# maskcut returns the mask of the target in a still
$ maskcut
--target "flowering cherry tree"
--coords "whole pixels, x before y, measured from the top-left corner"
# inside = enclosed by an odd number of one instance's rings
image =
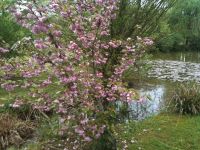
[[[16,6],[11,11],[15,17],[18,23],[32,31],[34,35],[34,45],[36,49],[28,53],[29,56],[24,57],[12,64],[8,63],[1,68],[4,70],[4,77],[2,87],[9,91],[19,88],[25,88],[30,90],[28,96],[24,97],[16,97],[15,106],[27,100],[32,102],[34,108],[43,111],[55,110],[61,117],[60,123],[65,124],[59,134],[64,134],[64,130],[71,130],[78,134],[83,141],[89,142],[100,137],[104,132],[105,128],[108,128],[109,117],[110,113],[115,111],[112,106],[119,100],[125,103],[127,103],[134,99],[136,93],[125,88],[122,82],[123,73],[129,68],[129,66],[134,64],[137,58],[141,56],[147,46],[153,44],[149,38],[133,40],[129,38],[125,41],[118,39],[111,39],[111,33],[110,29],[117,12],[117,0],[79,0],[75,1],[59,0],[49,0],[48,3],[41,4],[35,0],[25,2],[17,2]],[[24,78],[21,80],[14,81],[10,78],[14,75]],[[1,52],[6,52],[2,48]]]

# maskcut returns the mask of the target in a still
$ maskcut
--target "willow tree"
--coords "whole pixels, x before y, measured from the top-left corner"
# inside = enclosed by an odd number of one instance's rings
[[[182,43],[185,45],[186,49],[193,47],[193,48],[197,48],[197,45],[200,49],[199,41],[200,37],[200,0],[189,0],[191,1],[185,0],[178,0],[177,4],[174,7],[170,13],[169,22],[168,22],[173,33],[177,33],[181,35],[183,38],[183,39]]]
[[[112,28],[112,36],[115,37],[125,38],[130,37],[135,37],[135,35],[144,36],[148,35],[148,36],[152,34],[156,29],[158,27],[159,21],[166,12],[175,4],[176,0],[121,0],[119,4],[119,10],[117,15],[117,19],[113,21]]]

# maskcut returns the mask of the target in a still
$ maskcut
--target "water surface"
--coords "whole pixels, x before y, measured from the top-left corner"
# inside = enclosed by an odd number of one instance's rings
[[[152,67],[148,70],[147,75],[148,79],[145,79],[145,82],[141,82],[143,83],[136,87],[140,95],[144,100],[141,102],[134,102],[129,105],[129,109],[132,110],[130,116],[134,119],[142,119],[152,115],[158,113],[164,109],[165,105],[164,106],[166,100],[169,99],[173,91],[175,83],[177,83],[189,81],[193,81],[199,83],[200,83],[200,52],[196,52],[192,51],[194,52],[181,52],[161,53],[157,53],[153,55],[153,60],[146,62]]]

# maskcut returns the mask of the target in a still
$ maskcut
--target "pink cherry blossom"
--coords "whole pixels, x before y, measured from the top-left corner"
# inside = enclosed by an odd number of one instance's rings
[[[50,0],[48,4],[37,4],[32,1],[20,5],[27,10],[19,12],[16,7],[11,10],[17,22],[31,31],[34,35],[34,49],[27,49],[28,53],[24,60],[17,60],[10,64],[6,62],[3,70],[5,77],[1,79],[2,87],[9,91],[13,90],[17,87],[25,88],[30,86],[31,92],[27,94],[27,101],[31,102],[34,108],[43,111],[48,111],[52,110],[62,117],[68,119],[61,123],[67,131],[69,130],[81,137],[82,141],[89,142],[101,136],[108,127],[104,120],[98,117],[103,115],[107,118],[107,111],[116,110],[112,106],[118,99],[125,103],[131,101],[134,94],[124,87],[122,78],[125,71],[145,52],[146,47],[154,43],[148,38],[138,38],[134,43],[129,40],[112,39],[110,35],[110,28],[112,20],[116,16],[118,0],[107,0],[85,1],[81,0],[75,1],[68,1]],[[10,75],[15,75],[25,79],[13,83],[9,78]],[[62,134],[66,134],[70,133],[62,130]],[[54,88],[49,92],[47,92],[49,87]],[[0,48],[0,52],[7,51]]]

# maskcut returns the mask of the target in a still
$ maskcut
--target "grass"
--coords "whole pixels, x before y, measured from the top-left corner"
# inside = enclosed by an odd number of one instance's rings
[[[14,97],[18,96],[16,97],[24,96],[26,93],[27,95],[27,90],[25,89],[19,89],[19,88],[11,92],[7,92],[4,88],[3,90],[0,86],[0,104],[5,104],[6,103],[13,102],[13,97]]]
[[[3,90],[0,86],[0,104],[1,104],[6,101],[9,97],[8,91],[7,93],[4,89]]]
[[[136,123],[133,122],[119,127],[118,132],[122,140],[121,145],[123,142],[123,140],[127,142],[129,150],[135,150],[139,149],[144,150],[194,150],[200,150],[200,116],[193,117],[189,116],[185,116],[169,115],[163,114],[152,118],[150,118],[142,122]]]
[[[171,111],[173,111],[180,114],[184,114],[199,115],[200,113],[200,86],[196,83],[192,82],[189,82],[185,83],[177,84],[175,88],[172,96],[170,100],[170,107]]]

